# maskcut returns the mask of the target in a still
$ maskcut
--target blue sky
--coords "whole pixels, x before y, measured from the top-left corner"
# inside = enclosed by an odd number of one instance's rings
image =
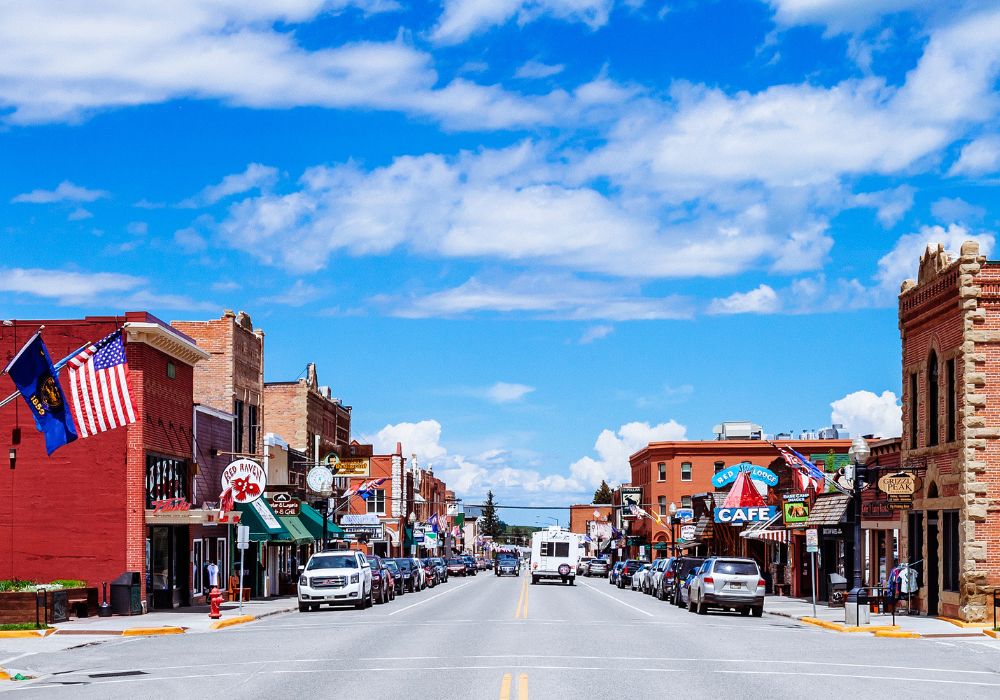
[[[390,448],[398,438],[473,501],[490,487],[509,503],[562,503],[588,497],[600,478],[627,479],[626,455],[650,439],[706,438],[722,419],[752,419],[773,433],[845,422],[854,432],[898,433],[899,349],[894,297],[928,242],[994,244],[1000,164],[1000,8],[984,0],[739,0],[658,2],[637,0],[452,0],[406,3],[389,0],[179,0],[164,7],[112,0],[71,4],[34,0],[0,8],[0,275],[0,318],[65,317],[145,308],[165,319],[214,318],[225,308],[245,309],[267,333],[266,377],[289,380],[316,360],[322,381],[354,408],[355,434]]]

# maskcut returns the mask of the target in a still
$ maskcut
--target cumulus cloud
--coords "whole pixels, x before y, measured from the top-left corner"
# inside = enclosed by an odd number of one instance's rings
[[[509,403],[521,401],[529,394],[535,391],[535,387],[523,384],[503,382],[497,382],[485,391],[486,398],[494,403]]]
[[[579,344],[589,344],[607,337],[612,334],[614,330],[614,326],[606,325],[600,325],[590,326],[584,331],[579,340]]]
[[[713,299],[709,305],[708,312],[712,314],[773,313],[780,309],[780,301],[777,294],[773,288],[765,284],[761,284],[755,289],[745,292],[735,292],[727,297]]]
[[[864,390],[851,393],[831,403],[831,422],[843,424],[846,430],[856,435],[870,434],[884,438],[897,437],[901,435],[901,407],[895,394],[887,390],[880,395]]]
[[[564,70],[565,66],[561,64],[555,65],[543,63],[533,59],[521,65],[515,73],[515,78],[528,79],[541,79],[553,76],[560,73]]]
[[[964,146],[961,151],[958,160],[953,164],[948,173],[953,176],[962,175],[976,176],[986,174],[994,173],[1000,170],[1000,136],[989,136],[974,140]]]
[[[616,430],[604,429],[596,440],[594,447],[597,457],[586,456],[573,463],[570,468],[571,475],[585,485],[597,487],[603,479],[610,484],[627,483],[632,479],[629,463],[629,456],[653,441],[686,440],[686,427],[673,420],[667,422],[654,425],[645,422],[633,422],[622,425]]]
[[[899,238],[893,248],[878,261],[878,272],[876,277],[882,287],[890,293],[898,294],[899,286],[904,279],[915,279],[920,257],[930,245],[943,244],[946,250],[954,256],[958,254],[964,241],[975,241],[979,243],[981,254],[988,256],[994,248],[995,235],[989,232],[973,233],[963,225],[953,224],[946,228],[941,226],[923,226],[918,232],[904,235]]]
[[[454,44],[462,42],[471,36],[516,18],[519,25],[525,25],[543,16],[548,16],[567,21],[583,23],[592,29],[596,29],[606,24],[611,10],[614,4],[614,0],[445,0],[443,14],[431,34],[432,41],[442,44]]]
[[[53,190],[36,189],[29,192],[16,195],[11,201],[15,203],[22,203],[45,204],[63,202],[92,202],[111,196],[107,191],[90,189],[77,185],[65,179]]]
[[[256,163],[250,163],[243,172],[225,176],[219,183],[206,187],[195,196],[184,201],[180,204],[185,207],[208,206],[232,195],[244,193],[251,190],[270,188],[278,179],[278,172],[276,168]]]

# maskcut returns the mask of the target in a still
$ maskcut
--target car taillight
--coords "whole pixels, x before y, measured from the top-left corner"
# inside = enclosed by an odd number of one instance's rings
[[[762,587],[766,585],[766,583],[764,579],[760,578],[757,583],[758,588],[759,587]]]
[[[664,575],[668,578],[672,578],[674,577],[674,573],[670,571],[666,571]]]
[[[709,584],[713,584],[714,586],[714,578],[712,577],[705,577],[704,579],[704,583]]]

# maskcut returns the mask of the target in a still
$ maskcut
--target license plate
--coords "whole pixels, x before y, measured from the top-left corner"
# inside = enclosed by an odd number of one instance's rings
[[[729,584],[729,588],[732,589],[742,589],[744,584],[740,583],[735,583],[735,582]]]

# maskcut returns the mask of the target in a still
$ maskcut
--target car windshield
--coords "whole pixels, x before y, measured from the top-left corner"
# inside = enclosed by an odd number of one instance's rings
[[[395,561],[391,560],[384,560],[384,564],[387,569],[394,574],[399,572],[399,568]]]
[[[412,568],[412,562],[403,558],[402,560],[397,560],[397,565],[403,570],[408,570]]]
[[[310,559],[306,568],[307,570],[344,568],[353,569],[358,569],[357,558],[353,555],[326,555],[322,556],[315,556]]]
[[[453,565],[460,565],[464,566],[464,562],[462,560],[455,558],[448,560],[448,564]]]
[[[714,572],[718,573],[736,575],[758,575],[758,569],[756,563],[749,561],[730,561],[722,560],[716,562],[714,566]]]

